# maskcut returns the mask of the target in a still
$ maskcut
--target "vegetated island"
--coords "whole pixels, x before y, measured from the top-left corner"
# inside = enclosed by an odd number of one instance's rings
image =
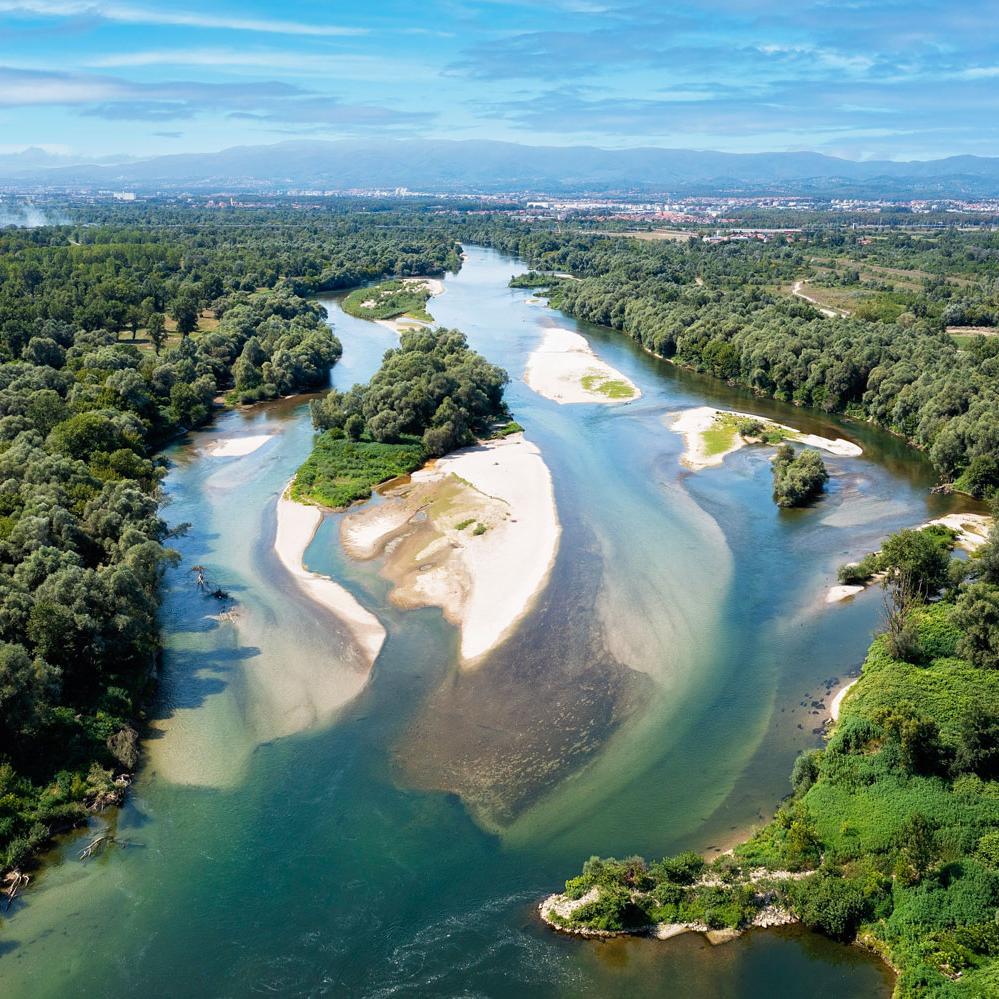
[[[541,917],[554,928],[584,935],[639,933],[667,936],[688,930],[725,931],[719,940],[752,926],[797,921],[838,940],[858,942],[876,952],[897,971],[895,999],[999,995],[999,662],[999,532],[993,527],[987,542],[969,559],[953,559],[946,547],[904,531],[885,543],[886,631],[874,639],[859,678],[838,701],[839,717],[824,747],[802,753],[791,774],[792,796],[781,805],[774,819],[729,853],[708,864],[694,853],[650,863],[638,858],[587,861],[581,874],[541,904]]]
[[[434,278],[406,278],[384,281],[377,284],[356,289],[343,299],[341,306],[348,314],[358,318],[376,321],[398,332],[408,328],[416,328],[433,323],[433,318],[427,309],[427,303],[432,296],[442,294],[445,286],[441,280]]]
[[[528,386],[541,395],[559,403],[614,403],[631,401],[640,397],[641,392],[629,379],[596,356],[587,340],[575,332],[559,328],[550,328],[545,331],[542,342],[529,356],[525,377]]]
[[[803,434],[793,428],[755,415],[703,406],[681,411],[667,416],[669,428],[684,436],[685,448],[681,460],[684,465],[694,471],[720,465],[728,455],[749,444],[762,444],[777,445],[788,440],[804,444],[836,455],[854,457],[862,455],[862,449],[857,445],[842,438],[830,439],[812,434]]]
[[[804,450],[796,454],[793,448],[787,443],[781,443],[772,462],[773,490],[773,499],[777,506],[783,508],[792,508],[805,506],[818,497],[824,490],[830,475],[817,451]]]
[[[388,482],[379,504],[347,515],[340,526],[345,552],[364,560],[386,554],[384,574],[395,583],[391,598],[401,607],[440,605],[448,620],[462,628],[461,653],[466,664],[479,658],[503,638],[545,582],[556,553],[560,530],[550,475],[536,446],[524,439],[521,426],[511,422],[502,396],[508,375],[469,348],[463,334],[455,330],[404,331],[399,348],[387,352],[381,367],[366,386],[354,386],[348,393],[333,392],[313,404],[313,421],[322,434],[292,483],[291,499],[338,509],[370,497],[373,487]]]

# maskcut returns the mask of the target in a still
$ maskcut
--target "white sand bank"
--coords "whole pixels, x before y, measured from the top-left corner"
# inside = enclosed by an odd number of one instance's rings
[[[959,533],[956,542],[957,546],[968,552],[973,552],[983,546],[987,541],[995,519],[988,515],[969,513],[953,513],[930,521],[922,525],[920,529],[935,525],[942,525]]]
[[[615,403],[631,401],[640,397],[641,392],[629,379],[597,357],[584,337],[571,331],[558,328],[546,329],[541,345],[530,354],[524,380],[536,392],[559,403]]]
[[[842,704],[845,697],[849,691],[858,681],[859,677],[852,679],[840,688],[834,696],[830,704],[830,717],[834,722],[838,720]]]
[[[860,456],[863,452],[859,446],[842,438],[833,440],[811,434],[802,434],[791,427],[751,414],[704,406],[690,409],[671,414],[666,418],[670,429],[683,435],[685,439],[685,449],[681,460],[683,464],[695,471],[722,464],[726,457],[751,442],[733,430],[730,441],[726,447],[718,448],[714,441],[710,447],[705,434],[715,429],[719,417],[732,417],[757,421],[767,429],[776,429],[782,431],[788,440],[814,447],[835,455],[853,457]]]
[[[556,553],[561,532],[550,474],[536,446],[519,434],[455,452],[412,475],[410,482],[388,493],[383,503],[346,515],[340,525],[344,550],[358,559],[387,553],[384,574],[396,584],[390,598],[400,607],[440,606],[448,620],[461,629],[461,656],[463,664],[471,664],[501,642],[510,632],[547,581]]]
[[[257,450],[267,442],[273,438],[274,434],[263,434],[241,437],[223,438],[213,442],[206,448],[205,454],[214,457],[226,457],[245,456]]]
[[[831,587],[830,588],[824,601],[828,604],[840,602],[865,590],[867,586],[858,584],[842,584]]]
[[[305,594],[329,610],[346,625],[370,664],[376,659],[386,636],[385,629],[374,615],[363,607],[350,592],[328,577],[307,570],[303,563],[304,554],[322,520],[322,513],[317,507],[297,503],[289,499],[287,488],[277,503],[277,527],[274,549],[279,559]]]

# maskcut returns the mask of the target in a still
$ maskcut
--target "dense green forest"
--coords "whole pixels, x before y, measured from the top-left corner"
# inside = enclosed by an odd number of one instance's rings
[[[415,469],[429,459],[473,443],[479,436],[492,432],[495,422],[508,416],[502,394],[509,375],[469,348],[465,336],[458,330],[435,329],[402,333],[399,347],[386,352],[383,363],[367,385],[356,385],[346,393],[333,390],[311,404],[313,423],[322,432],[311,454],[298,472],[291,491],[294,498],[337,508],[370,496],[373,485]]]
[[[157,611],[162,570],[175,559],[158,505],[163,463],[155,455],[161,443],[208,420],[220,392],[242,403],[324,387],[341,348],[320,307],[301,295],[384,276],[434,273],[458,263],[453,239],[399,225],[357,218],[228,224],[203,220],[192,214],[111,225],[75,225],[0,232],[0,871],[20,864],[56,830],[81,821],[90,809],[117,800],[137,760],[137,721],[153,680],[158,652]]]
[[[563,926],[617,931],[658,922],[689,922],[715,927],[748,925],[765,906],[779,906],[807,925],[839,940],[858,940],[880,953],[899,970],[897,997],[999,995],[999,532],[994,527],[988,544],[971,560],[950,557],[954,534],[906,532],[887,540],[882,554],[887,590],[886,631],[872,644],[860,678],[844,700],[839,720],[825,746],[799,756],[791,774],[792,793],[771,821],[729,855],[709,865],[694,854],[648,863],[640,858],[588,861],[581,875],[566,882],[567,897],[586,901],[567,917],[553,920]]]
[[[999,313],[999,234],[948,232],[931,237],[894,234],[869,242],[841,230],[819,230],[794,240],[672,243],[597,236],[569,228],[538,231],[507,219],[468,226],[468,236],[521,256],[537,271],[569,271],[576,280],[548,278],[550,303],[581,319],[619,329],[658,355],[781,400],[870,421],[927,450],[943,481],[981,497],[999,488],[999,338],[978,337],[961,346],[945,330],[950,321],[970,318],[990,320]],[[792,283],[801,276],[819,275],[814,261],[834,254],[907,266],[906,285],[920,272],[919,285],[877,300],[849,318],[826,318],[809,303],[789,294]]]

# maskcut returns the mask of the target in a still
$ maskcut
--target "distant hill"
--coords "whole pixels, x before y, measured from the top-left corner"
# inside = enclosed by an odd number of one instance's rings
[[[853,197],[978,197],[999,195],[999,158],[958,156],[929,161],[852,161],[809,152],[745,154],[659,148],[605,149],[593,147],[546,147],[487,141],[407,140],[290,141],[269,145],[233,147],[214,153],[182,154],[139,159],[74,162],[36,149],[0,157],[0,181],[37,186],[71,184],[148,189],[238,189],[304,187],[331,189],[407,187],[414,190],[492,193],[506,191],[565,193],[582,192],[641,192],[757,194],[780,193]]]

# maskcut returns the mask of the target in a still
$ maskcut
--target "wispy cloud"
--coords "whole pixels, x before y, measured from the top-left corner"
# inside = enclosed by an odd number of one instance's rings
[[[394,55],[365,55],[268,49],[204,46],[191,48],[134,50],[118,53],[107,53],[87,58],[87,67],[103,69],[124,69],[160,66],[175,67],[210,67],[245,70],[285,71],[294,76],[321,76],[339,80],[382,81],[395,75],[404,75],[407,80],[431,80],[439,75],[438,71],[427,63]]]
[[[342,102],[334,96],[305,89],[286,82],[212,83],[178,80],[143,83],[106,75],[52,72],[0,66],[0,107],[57,106],[77,108],[80,114],[109,121],[140,121],[159,122],[196,117],[210,112],[236,120],[341,126],[360,131],[371,129],[404,129],[432,119],[436,113],[384,107],[375,104]]]
[[[366,28],[268,18],[261,18],[168,9],[160,7],[101,2],[101,0],[1,0],[0,13],[33,17],[85,17],[126,24],[165,25],[264,33],[323,37],[364,35],[368,32]]]

